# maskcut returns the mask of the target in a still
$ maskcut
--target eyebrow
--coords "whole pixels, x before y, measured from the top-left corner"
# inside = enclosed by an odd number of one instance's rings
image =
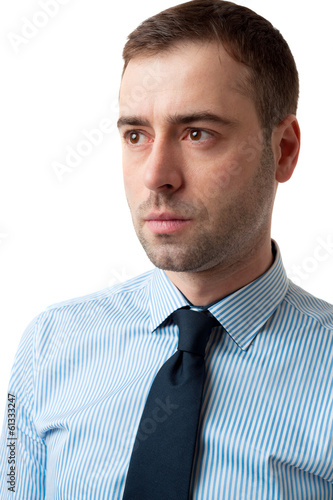
[[[177,114],[171,115],[167,117],[167,122],[172,125],[187,124],[200,121],[201,122],[208,122],[215,123],[227,126],[236,125],[237,121],[226,118],[220,116],[210,112],[203,111],[201,112],[196,112],[189,114]],[[140,126],[151,127],[149,120],[143,118],[138,116],[123,116],[125,117],[120,117],[117,123],[118,128],[125,126]]]

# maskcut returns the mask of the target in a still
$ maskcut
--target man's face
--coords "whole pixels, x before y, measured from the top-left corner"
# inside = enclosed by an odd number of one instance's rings
[[[120,94],[120,117],[119,126],[122,138],[125,191],[138,237],[151,261],[164,270],[183,272],[208,270],[220,266],[228,267],[252,250],[269,234],[272,208],[276,189],[274,157],[270,145],[261,141],[261,127],[253,100],[240,91],[248,70],[241,64],[233,60],[222,47],[214,43],[198,45],[194,43],[180,46],[169,52],[154,56],[131,60],[123,76]]]

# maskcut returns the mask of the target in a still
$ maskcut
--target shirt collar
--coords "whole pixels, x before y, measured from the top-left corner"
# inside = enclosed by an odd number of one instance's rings
[[[151,330],[155,330],[165,319],[169,317],[172,312],[182,307],[191,305],[186,298],[180,291],[169,279],[164,271],[155,267],[152,277],[150,289],[150,308]]]
[[[272,240],[272,245],[276,253],[274,261],[268,271],[252,282],[228,296],[208,307],[209,311],[214,315],[237,345],[243,350],[247,349],[261,328],[267,321],[283,300],[287,292],[288,286],[288,279],[283,264],[279,248],[276,242]],[[174,286],[163,271],[155,268],[151,282],[150,297],[151,329],[155,329],[176,309],[186,306],[191,305],[184,295]]]

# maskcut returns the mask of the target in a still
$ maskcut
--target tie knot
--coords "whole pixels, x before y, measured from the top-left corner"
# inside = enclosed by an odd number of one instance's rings
[[[178,350],[188,352],[202,356],[204,356],[206,347],[212,328],[221,324],[213,317],[208,315],[203,312],[183,308],[177,310],[172,314],[172,318],[179,328],[179,337]]]

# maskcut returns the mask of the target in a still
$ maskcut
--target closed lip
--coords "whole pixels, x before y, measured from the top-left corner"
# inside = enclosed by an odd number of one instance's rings
[[[155,220],[159,221],[160,220],[191,220],[186,217],[181,216],[176,214],[168,213],[159,213],[161,214],[156,213],[153,213],[144,218],[144,220],[148,221]]]

